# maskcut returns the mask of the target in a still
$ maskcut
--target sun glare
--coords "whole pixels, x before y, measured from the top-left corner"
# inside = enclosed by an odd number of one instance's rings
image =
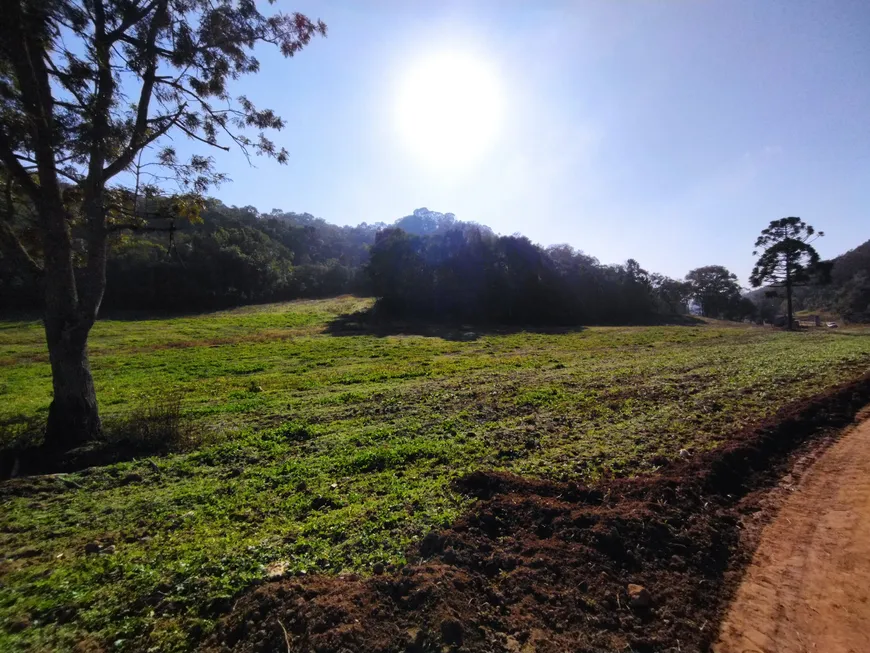
[[[503,100],[496,73],[484,60],[473,56],[451,52],[436,55],[419,61],[410,67],[401,83],[398,96],[396,122],[403,144],[426,163],[441,167],[462,167],[474,162],[494,143],[501,125]]]

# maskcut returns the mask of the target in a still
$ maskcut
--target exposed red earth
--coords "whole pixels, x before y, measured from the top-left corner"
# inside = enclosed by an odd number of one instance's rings
[[[846,434],[819,458],[800,481],[792,486],[774,521],[765,528],[759,545],[722,626],[720,637],[714,649],[718,653],[861,653],[870,650],[870,419]]]

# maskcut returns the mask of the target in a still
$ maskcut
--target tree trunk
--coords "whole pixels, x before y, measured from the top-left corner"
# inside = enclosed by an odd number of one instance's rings
[[[44,322],[53,382],[53,399],[50,405],[45,438],[46,447],[56,453],[62,453],[100,435],[101,427],[93,381],[88,358],[87,338],[95,319],[95,312],[83,313],[74,264],[69,224],[62,206],[44,205],[44,221],[48,226],[44,241],[45,274],[44,279],[45,306]]]
[[[787,296],[788,330],[794,330],[793,317],[792,290],[790,267],[787,263],[786,272],[786,288]]]
[[[94,438],[101,433],[101,425],[95,391],[88,358],[87,337],[91,325],[66,323],[61,318],[45,316],[45,328],[53,379],[53,400],[49,409],[45,440],[46,447],[59,452],[66,451]]]

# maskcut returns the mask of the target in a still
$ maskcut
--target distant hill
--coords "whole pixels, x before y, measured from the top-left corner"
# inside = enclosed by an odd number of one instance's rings
[[[412,214],[398,219],[392,225],[410,234],[421,236],[435,235],[458,230],[464,232],[470,229],[476,230],[489,235],[494,235],[490,227],[473,222],[457,220],[453,213],[441,213],[424,208],[415,209]]]
[[[809,311],[839,315],[844,320],[855,322],[870,322],[870,240],[834,259],[830,283],[822,286],[799,287],[795,289],[794,304],[796,311]],[[766,317],[782,313],[784,299],[764,297],[768,289],[762,288],[747,295],[760,307],[761,314]]]

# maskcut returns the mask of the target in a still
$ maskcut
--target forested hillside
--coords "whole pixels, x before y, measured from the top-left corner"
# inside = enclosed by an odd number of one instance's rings
[[[795,311],[809,311],[832,314],[851,322],[870,322],[870,240],[861,245],[833,259],[830,284],[795,287]],[[784,300],[779,292],[776,297],[765,297],[770,289],[761,289],[751,294],[751,298],[759,307],[759,313],[767,317],[781,313]]]
[[[832,270],[832,282],[830,286],[804,288],[799,295],[800,308],[807,310],[826,310],[840,314],[847,320],[858,322],[870,322],[870,240],[836,258]]]

